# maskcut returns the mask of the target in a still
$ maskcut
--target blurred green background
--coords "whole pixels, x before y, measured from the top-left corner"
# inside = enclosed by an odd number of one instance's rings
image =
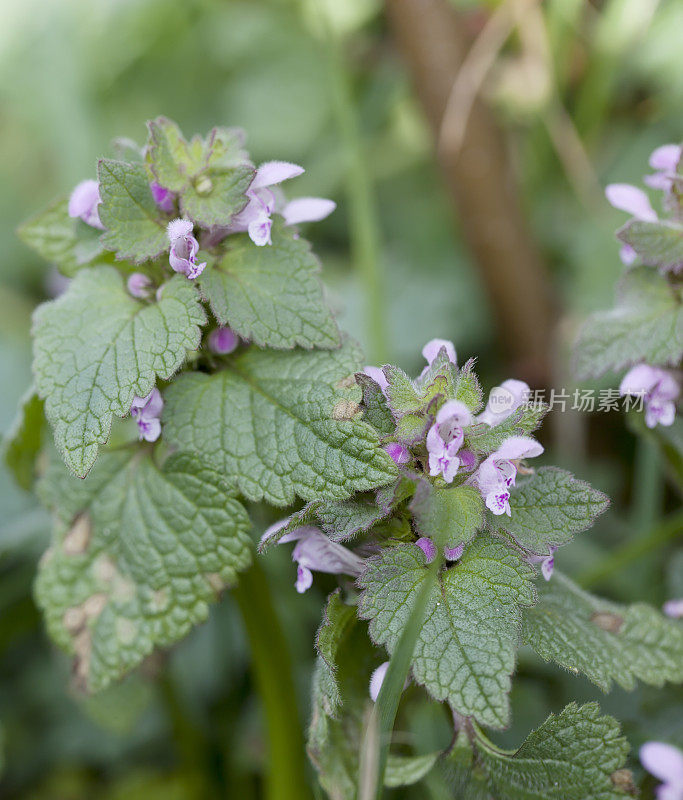
[[[448,179],[438,167],[432,136],[379,0],[1,0],[0,42],[0,431],[10,426],[17,401],[30,383],[30,316],[33,306],[53,293],[58,277],[14,235],[19,222],[85,177],[94,177],[97,156],[114,152],[115,136],[144,141],[146,120],[161,114],[176,119],[188,136],[217,124],[244,127],[254,160],[284,159],[302,164],[307,173],[288,187],[291,195],[319,195],[336,199],[337,212],[307,232],[323,262],[325,280],[342,325],[373,352],[416,372],[422,343],[435,336],[453,339],[461,360],[476,354],[487,388],[511,375],[486,283],[449,198]],[[0,467],[0,731],[3,798],[133,798],[260,797],[265,744],[241,623],[229,595],[213,609],[209,621],[171,652],[158,655],[124,683],[90,699],[70,687],[69,662],[49,644],[30,592],[37,560],[49,537],[48,518]],[[683,4],[678,0],[547,0],[529,23],[515,29],[492,60],[482,91],[504,138],[524,217],[558,301],[558,340],[552,348],[553,386],[572,386],[567,353],[578,323],[589,311],[610,305],[621,268],[612,232],[625,218],[607,206],[600,189],[609,181],[639,182],[652,149],[683,134]],[[663,516],[680,506],[654,451],[628,433],[623,414],[551,414],[539,436],[549,452],[545,462],[569,467],[613,497],[613,507],[598,527],[561,552],[558,564],[616,599],[661,602],[683,587],[667,584],[683,571],[683,558],[673,543],[633,552],[632,542],[652,539]],[[681,690],[620,692],[603,697],[584,680],[566,676],[523,652],[513,694],[514,727],[498,738],[505,746],[519,742],[532,726],[570,700],[594,697],[623,721],[633,745],[662,735],[683,745]],[[295,662],[302,716],[306,719],[315,630],[325,593],[335,582],[323,576],[307,596],[296,596],[288,553],[274,553],[264,559]],[[475,40],[502,4],[452,0],[450,9],[469,42]],[[424,715],[405,721],[425,750],[442,734],[443,718]],[[607,376],[598,386],[616,386],[616,376]],[[511,252],[507,268],[514,272],[516,253]]]

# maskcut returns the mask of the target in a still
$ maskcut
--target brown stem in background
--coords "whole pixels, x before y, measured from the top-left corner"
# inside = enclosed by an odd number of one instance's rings
[[[445,108],[460,67],[466,55],[469,42],[458,20],[458,15],[447,0],[386,0],[387,13],[399,48],[411,72],[419,100],[436,138],[441,132],[438,156],[448,188],[454,200],[464,236],[477,263],[494,311],[500,340],[511,361],[515,376],[522,377],[538,388],[551,384],[551,358],[554,328],[554,308],[550,284],[542,260],[523,216],[503,136],[493,116],[478,97],[473,100],[462,140],[454,143],[447,130],[440,131]]]

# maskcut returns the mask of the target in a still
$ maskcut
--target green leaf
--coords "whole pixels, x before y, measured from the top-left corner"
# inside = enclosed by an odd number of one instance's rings
[[[454,395],[455,399],[466,404],[474,415],[483,407],[483,393],[477,377],[474,371],[474,359],[469,359],[459,371],[456,378]]]
[[[427,775],[434,766],[441,754],[440,750],[430,753],[414,756],[405,756],[390,754],[387,761],[385,776],[385,786],[391,788],[415,784]]]
[[[436,487],[426,482],[417,490],[411,505],[415,518],[415,523],[420,535],[431,538],[440,550],[444,547],[453,548],[471,541],[484,524],[484,503],[478,490],[471,486],[463,485],[448,487]]]
[[[19,485],[25,490],[30,491],[36,478],[36,461],[42,447],[45,422],[44,407],[43,401],[35,394],[35,390],[32,386],[22,397],[18,414],[11,428],[3,439],[0,449],[5,462]]]
[[[165,224],[161,220],[160,212],[151,193],[149,176],[144,164],[102,159],[97,166],[102,203],[99,207],[100,218],[106,230],[101,239],[104,246],[116,253],[117,259],[138,263],[155,258],[169,247]]]
[[[420,443],[424,442],[427,432],[428,427],[433,423],[434,417],[430,416],[425,417],[414,414],[406,414],[400,418],[396,424],[393,438],[408,447],[412,447]]]
[[[273,227],[272,246],[256,247],[246,234],[231,237],[229,249],[220,261],[206,270],[201,277],[201,288],[219,322],[230,327],[241,336],[261,346],[288,349],[297,345],[307,348],[334,348],[340,346],[340,335],[332,315],[323,298],[322,287],[318,277],[319,263],[311,251],[309,243],[278,224]]]
[[[358,388],[344,390],[336,386],[357,369],[359,351],[348,341],[341,349],[333,351],[290,351],[281,353],[250,348],[229,360],[223,370],[212,375],[195,373],[182,375],[166,392],[164,416],[166,441],[181,450],[194,452],[217,468],[251,500],[265,499],[276,505],[290,505],[297,494],[304,499],[344,499],[358,491],[365,491],[391,482],[397,475],[396,465],[379,445],[376,431],[358,416]]]
[[[389,515],[391,509],[380,507],[375,496],[359,494],[348,499],[335,502],[323,502],[316,504],[315,512],[325,533],[334,541],[341,542],[351,540],[360,533],[368,531],[379,521]]]
[[[325,712],[329,716],[335,716],[341,704],[341,699],[337,677],[337,654],[344,641],[348,636],[357,619],[355,606],[345,604],[341,599],[341,590],[337,589],[329,595],[326,608],[323,613],[323,620],[316,636],[316,647],[319,658],[316,668],[317,672],[317,688],[319,692],[319,697]]]
[[[648,221],[632,220],[617,232],[617,237],[624,242],[632,247],[645,264],[656,267],[664,271],[679,271],[683,265],[683,227],[676,223],[665,221]]]
[[[614,309],[596,314],[587,320],[580,334],[575,354],[575,371],[580,378],[596,377],[609,370],[617,371],[641,361],[652,364],[665,365],[678,363],[683,353],[683,306],[664,276],[648,267],[636,267],[625,274],[618,289],[617,305]]]
[[[569,472],[553,467],[541,467],[531,477],[522,479],[511,492],[510,502],[511,516],[504,518],[488,513],[487,518],[492,528],[504,528],[524,550],[540,555],[549,555],[551,546],[561,546],[572,540],[573,535],[591,527],[597,517],[607,509],[609,501],[606,495],[594,489],[588,484],[573,477]]]
[[[184,216],[188,216],[203,227],[227,225],[235,214],[243,209],[248,200],[245,193],[254,177],[254,170],[242,148],[243,134],[238,129],[224,128],[214,128],[205,141],[195,136],[190,143],[185,141],[177,125],[166,118],[160,117],[149,123],[150,137],[146,161],[150,171],[162,186],[180,195],[180,206]]]
[[[484,771],[491,795],[498,800],[620,800],[627,796],[617,788],[618,777],[629,750],[626,740],[620,733],[619,725],[612,717],[601,715],[598,703],[591,702],[579,707],[573,702],[557,715],[552,715],[537,729],[530,734],[516,753],[506,754],[494,747],[479,734],[475,742],[479,766]]]
[[[362,406],[365,420],[375,428],[381,436],[393,433],[395,426],[395,422],[385,396],[378,384],[362,372],[358,372],[355,376],[356,382],[361,386],[363,394]]]
[[[52,545],[42,559],[36,585],[36,597],[46,616],[48,631],[58,644],[74,655],[76,676],[89,690],[98,691],[140,663],[157,646],[165,647],[177,641],[208,616],[208,605],[222,589],[236,582],[238,572],[251,563],[250,524],[246,513],[218,472],[182,453],[169,458],[160,470],[140,448],[104,453],[97,466],[84,482],[73,478],[58,464],[53,464],[39,487],[41,498],[55,513],[56,525]]]
[[[337,644],[335,655],[336,665],[335,678],[341,703],[336,708],[334,718],[325,711],[330,702],[326,697],[329,675],[322,659],[318,660],[313,678],[312,715],[307,744],[308,754],[317,772],[320,783],[331,800],[356,800],[362,733],[371,703],[369,692],[369,682],[372,672],[380,662],[368,639],[365,627],[349,619],[342,643]]]
[[[523,626],[524,639],[545,661],[552,660],[575,673],[583,673],[604,691],[609,691],[613,681],[627,689],[633,689],[637,680],[656,686],[662,686],[666,681],[683,682],[683,628],[678,622],[668,619],[651,607],[640,603],[624,606],[603,600],[582,590],[565,576],[555,571],[550,582],[539,588],[539,604],[525,612]]]
[[[80,220],[68,216],[68,198],[60,198],[52,203],[47,208],[24,223],[18,230],[19,238],[47,261],[57,264],[61,272],[65,275],[71,277],[81,268],[102,257],[103,249],[99,240],[101,231],[86,224]]]
[[[509,692],[521,617],[521,607],[534,603],[533,570],[520,556],[501,541],[490,536],[478,536],[457,564],[441,573],[437,587],[430,597],[425,618],[413,656],[413,676],[438,700],[447,700],[459,714],[476,717],[482,724],[503,728],[509,719]],[[420,588],[428,573],[422,551],[413,545],[402,545],[385,549],[380,556],[369,561],[368,569],[358,581],[364,590],[359,605],[359,616],[370,620],[370,635],[376,643],[385,645],[392,652],[409,617]]]
[[[529,435],[539,427],[549,407],[542,403],[529,403],[518,408],[508,417],[492,427],[482,423],[475,424],[466,431],[466,446],[479,455],[487,455],[499,448],[504,441],[512,436]]]
[[[382,368],[388,383],[385,391],[389,407],[397,419],[406,414],[421,411],[426,404],[420,397],[414,383],[404,371],[397,367],[389,365]]]
[[[68,466],[79,476],[85,476],[96,459],[98,445],[107,441],[113,416],[127,416],[134,396],[145,397],[154,386],[156,378],[169,379],[185,361],[187,349],[198,349],[200,338],[199,326],[206,322],[196,289],[184,276],[176,276],[164,286],[161,301],[145,305],[127,294],[121,275],[112,267],[99,267],[80,271],[64,295],[39,307],[34,314],[34,374],[38,393],[45,401],[46,415],[54,430],[56,444]]]

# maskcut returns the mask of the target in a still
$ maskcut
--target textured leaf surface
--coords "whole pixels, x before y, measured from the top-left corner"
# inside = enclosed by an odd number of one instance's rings
[[[429,601],[425,619],[413,655],[413,676],[438,700],[446,700],[462,715],[473,716],[482,723],[494,727],[504,727],[509,717],[508,695],[521,617],[521,608],[535,602],[531,568],[512,550],[499,540],[481,535],[467,549],[459,563],[442,573]],[[412,544],[384,549],[381,556],[369,562],[368,568],[358,581],[364,590],[359,606],[359,615],[370,620],[371,638],[392,652],[409,617],[427,572],[423,552]]]
[[[122,417],[128,414],[133,396],[147,396],[158,377],[169,379],[184,362],[187,349],[197,349],[200,338],[199,326],[206,321],[195,287],[182,276],[177,276],[164,286],[161,301],[144,305],[127,294],[120,274],[110,266],[81,271],[65,293],[57,299],[39,307],[34,314],[34,374],[39,395],[45,399],[46,415],[54,430],[56,444],[67,464],[78,476],[85,476],[95,460],[98,446],[107,440],[114,414]]]
[[[57,264],[64,275],[72,276],[81,268],[101,256],[103,251],[99,241],[100,231],[87,225],[80,220],[68,216],[68,199],[61,198],[30,219],[19,228],[18,233],[21,240],[48,261]]]
[[[679,271],[683,266],[683,227],[678,224],[660,221],[656,222],[633,220],[623,227],[617,234],[618,238],[632,247],[646,265],[658,267],[663,270],[670,270]]]
[[[180,204],[183,215],[189,217],[204,227],[228,224],[232,216],[243,208],[248,200],[245,194],[253,178],[254,170],[242,148],[243,136],[240,130],[220,127],[213,129],[205,141],[195,136],[188,144],[176,124],[165,118],[160,117],[149,123],[150,137],[146,161],[153,175],[162,186],[180,195]]]
[[[355,492],[368,490],[388,483],[396,477],[396,468],[390,457],[379,446],[376,430],[357,417],[358,404],[350,397],[359,395],[358,388],[343,390],[334,387],[356,369],[359,355],[355,346],[347,342],[342,349],[331,351],[293,351],[280,353],[252,348],[231,359],[224,370],[211,376],[197,373],[183,375],[167,389],[164,415],[166,440],[181,450],[195,452],[219,469],[251,500],[264,499],[277,505],[289,505],[297,494],[305,500],[324,498],[345,499]]]
[[[609,370],[617,371],[643,360],[651,364],[665,365],[677,363],[683,353],[683,307],[675,295],[664,276],[647,267],[638,267],[628,272],[623,278],[618,291],[617,304],[614,309],[594,315],[585,324],[578,339],[575,360],[575,370],[580,378],[596,377]]]
[[[608,497],[584,482],[576,479],[568,472],[552,467],[540,467],[532,477],[519,481],[510,498],[511,517],[497,517],[488,513],[489,524],[494,528],[501,527],[511,534],[520,546],[526,550],[539,555],[549,555],[551,545],[560,546],[570,541],[574,534],[588,529],[598,515],[605,511],[609,503]]]
[[[416,783],[428,774],[434,766],[441,753],[438,751],[416,756],[403,756],[390,754],[387,761],[385,776],[385,786],[392,788]]]
[[[612,777],[624,764],[629,748],[615,719],[600,713],[597,703],[588,703],[580,707],[573,703],[557,715],[552,715],[536,730],[531,733],[517,752],[510,757],[478,740],[476,748],[479,763],[485,772],[492,796],[499,800],[618,800],[627,796],[616,788]]]
[[[295,239],[292,231],[278,226],[273,229],[272,246],[256,247],[246,234],[232,237],[230,241],[230,248],[221,261],[204,272],[201,279],[201,289],[208,299],[215,316],[222,325],[228,325],[241,336],[263,346],[286,349],[294,346],[332,348],[340,346],[340,338],[336,324],[323,298],[322,287],[318,278],[319,263],[310,250],[310,245],[302,238]]]
[[[165,224],[160,220],[160,212],[151,193],[148,174],[143,164],[102,159],[98,165],[98,173],[102,203],[99,207],[100,219],[107,230],[102,236],[102,243],[108,248],[116,252],[117,258],[128,260],[138,263],[156,257],[169,247]]]
[[[498,449],[504,441],[512,436],[530,435],[539,427],[548,409],[547,405],[540,403],[532,403],[524,405],[517,409],[508,417],[497,425],[490,427],[483,423],[474,424],[467,432],[466,446],[477,454],[488,454]]]
[[[421,535],[433,539],[437,546],[453,548],[472,540],[484,523],[484,503],[478,490],[473,487],[465,485],[435,488],[432,484],[422,483],[415,495],[411,507],[415,517],[415,523]]]
[[[3,438],[0,450],[5,462],[19,485],[28,491],[32,488],[35,478],[35,463],[42,446],[45,421],[43,401],[35,394],[35,390],[32,386],[21,400],[18,414],[7,436]]]
[[[363,373],[356,373],[355,378],[362,389],[363,397],[363,410],[365,420],[374,427],[380,435],[386,435],[392,433],[395,427],[395,422],[384,395],[377,383]]]
[[[207,618],[208,604],[220,589],[235,582],[238,572],[248,566],[252,557],[247,514],[218,473],[186,455],[172,456],[160,470],[140,449],[105,453],[85,482],[70,477],[61,465],[53,464],[39,487],[42,500],[55,512],[56,524],[52,545],[42,559],[36,586],[36,597],[45,614],[49,631],[56,642],[75,656],[77,677],[91,690],[99,690],[134,667],[157,646],[167,646],[186,635],[193,625]]]
[[[625,606],[605,601],[582,590],[557,570],[549,583],[539,588],[539,604],[524,613],[523,637],[544,660],[552,660],[575,673],[581,672],[606,692],[614,682],[627,689],[633,689],[637,679],[651,685],[662,686],[666,681],[683,682],[683,626],[649,606],[641,603]]]

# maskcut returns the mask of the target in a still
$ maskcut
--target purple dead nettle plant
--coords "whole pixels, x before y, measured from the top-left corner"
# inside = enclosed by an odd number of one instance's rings
[[[139,665],[155,647],[168,647],[204,619],[217,593],[237,583],[252,561],[251,519],[275,521],[260,538],[260,553],[277,543],[291,545],[298,593],[333,584],[318,635],[308,748],[324,791],[344,800],[356,797],[358,753],[341,754],[340,742],[363,740],[370,698],[380,705],[413,682],[426,691],[405,693],[404,703],[448,703],[456,729],[451,752],[411,761],[400,775],[425,774],[439,759],[457,758],[465,792],[508,797],[507,783],[525,785],[516,769],[533,770],[535,796],[618,799],[627,747],[614,720],[600,714],[597,704],[570,705],[529,736],[523,760],[494,748],[483,731],[510,723],[509,695],[517,649],[523,645],[574,673],[584,673],[600,687],[683,680],[683,641],[678,600],[669,600],[665,615],[646,606],[624,608],[585,593],[555,567],[563,547],[607,509],[607,497],[562,469],[543,465],[544,448],[534,435],[546,412],[523,381],[508,378],[484,397],[472,358],[460,364],[453,342],[434,338],[421,349],[425,362],[414,379],[396,365],[366,366],[359,345],[338,330],[318,277],[320,266],[298,226],[330,215],[335,202],[312,197],[287,199],[281,185],[294,185],[303,168],[285,161],[251,162],[241,130],[221,127],[187,141],[173,121],[153,119],[145,146],[127,145],[133,161],[101,159],[96,180],[86,180],[21,229],[22,238],[71,280],[59,296],[36,309],[33,326],[35,391],[28,394],[5,450],[7,463],[27,489],[35,486],[56,520],[49,558],[40,561],[35,593],[53,640],[74,656],[77,685],[98,692]],[[619,235],[646,264],[634,271],[619,356],[595,350],[611,340],[601,328],[591,341],[587,362],[626,371],[621,393],[643,397],[646,427],[657,433],[677,426],[680,353],[665,336],[633,337],[630,314],[646,282],[673,314],[681,303],[676,252],[654,266],[643,254],[643,225],[665,226],[662,235],[678,235],[678,163],[671,147],[654,156],[652,184],[665,193],[666,219],[648,210],[637,190],[610,189],[612,200],[635,217]],[[561,744],[576,737],[599,743],[578,760]],[[647,643],[628,633],[637,626],[648,630]],[[592,647],[610,652],[610,659],[593,659]],[[660,345],[654,353],[641,343],[654,337]],[[43,447],[50,427],[56,447]],[[622,312],[602,326],[624,323]]]

